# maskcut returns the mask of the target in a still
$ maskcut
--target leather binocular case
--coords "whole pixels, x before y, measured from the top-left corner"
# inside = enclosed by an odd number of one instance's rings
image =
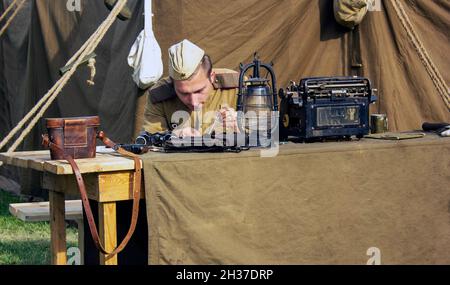
[[[104,132],[98,132],[99,122],[99,116],[93,116],[91,117],[57,118],[46,118],[46,125],[48,134],[43,136],[43,145],[50,149],[51,159],[56,160],[67,160],[70,164],[76,179],[86,217],[94,243],[101,253],[108,255],[107,258],[115,255],[124,249],[134,232],[138,220],[141,180],[141,165],[140,160],[135,154],[127,152],[121,148],[115,148],[116,144],[105,136]],[[96,142],[97,136],[107,146],[113,148],[119,153],[124,156],[134,158],[135,166],[133,189],[133,201],[132,218],[129,230],[119,245],[113,251],[107,251],[101,241],[98,232],[89,202],[85,184],[80,170],[75,160],[79,158],[95,158],[96,154]]]
[[[51,159],[54,160],[60,160],[64,159],[64,155],[68,155],[75,159],[82,158],[94,158],[96,155],[96,141],[98,128],[100,124],[99,116],[92,116],[90,117],[56,118],[48,118],[45,120],[50,142],[59,146],[64,152],[56,152],[50,149]]]

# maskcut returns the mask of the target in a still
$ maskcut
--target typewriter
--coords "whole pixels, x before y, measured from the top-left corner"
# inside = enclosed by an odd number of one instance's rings
[[[313,77],[301,79],[300,83],[291,82],[290,86],[285,90],[281,89],[279,93],[280,99],[280,140],[284,141],[292,136],[303,141],[311,141],[329,138],[344,138],[349,139],[353,136],[360,138],[369,133],[369,106],[376,101],[376,97],[373,93],[377,90],[372,90],[370,80],[363,77]]]

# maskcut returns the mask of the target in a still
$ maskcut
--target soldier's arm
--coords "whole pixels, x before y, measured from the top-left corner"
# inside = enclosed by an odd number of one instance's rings
[[[169,115],[166,111],[164,107],[164,102],[172,98],[176,97],[172,82],[169,78],[162,78],[153,86],[145,92],[148,94],[147,101],[144,113],[144,118],[143,129],[148,132],[152,133],[159,132],[164,132],[170,130],[168,117]]]
[[[152,103],[149,95],[148,98],[144,113],[144,122],[142,128],[146,131],[150,133],[164,132],[170,129],[169,128],[165,114],[164,107],[162,102],[158,103]]]

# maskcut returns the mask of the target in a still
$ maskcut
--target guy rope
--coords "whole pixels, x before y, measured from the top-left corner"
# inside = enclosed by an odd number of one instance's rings
[[[0,37],[3,35],[6,30],[18,13],[23,7],[24,4],[26,0],[22,0],[18,5],[17,4],[17,2],[20,0],[14,0],[8,7],[0,17],[0,22],[3,20],[12,9],[12,8],[17,5],[17,6],[16,11],[15,9],[13,13],[11,16],[7,21],[0,31]]]
[[[56,98],[70,79],[72,75],[76,72],[77,68],[89,54],[93,53],[96,48],[114,22],[116,18],[127,3],[128,0],[118,0],[109,15],[91,36],[67,63],[66,65],[72,65],[71,67],[37,103],[16,126],[0,143],[0,149],[2,149],[13,137],[18,131],[24,127],[27,122],[31,119],[30,123],[25,128],[17,139],[8,150],[6,154],[10,154],[15,151],[46,111],[51,104]]]
[[[402,4],[400,0],[395,0],[391,2],[398,17],[402,25],[406,31],[408,36],[412,43],[419,57],[431,79],[435,87],[442,98],[446,106],[450,111],[450,92],[445,80],[431,58],[431,57],[425,48],[424,45],[418,35]]]

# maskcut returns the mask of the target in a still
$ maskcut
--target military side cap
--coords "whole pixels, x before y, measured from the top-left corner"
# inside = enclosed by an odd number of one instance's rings
[[[196,70],[203,58],[205,54],[204,50],[199,47],[186,39],[181,42],[174,45],[169,48],[169,74],[172,79],[177,80],[187,80]]]

